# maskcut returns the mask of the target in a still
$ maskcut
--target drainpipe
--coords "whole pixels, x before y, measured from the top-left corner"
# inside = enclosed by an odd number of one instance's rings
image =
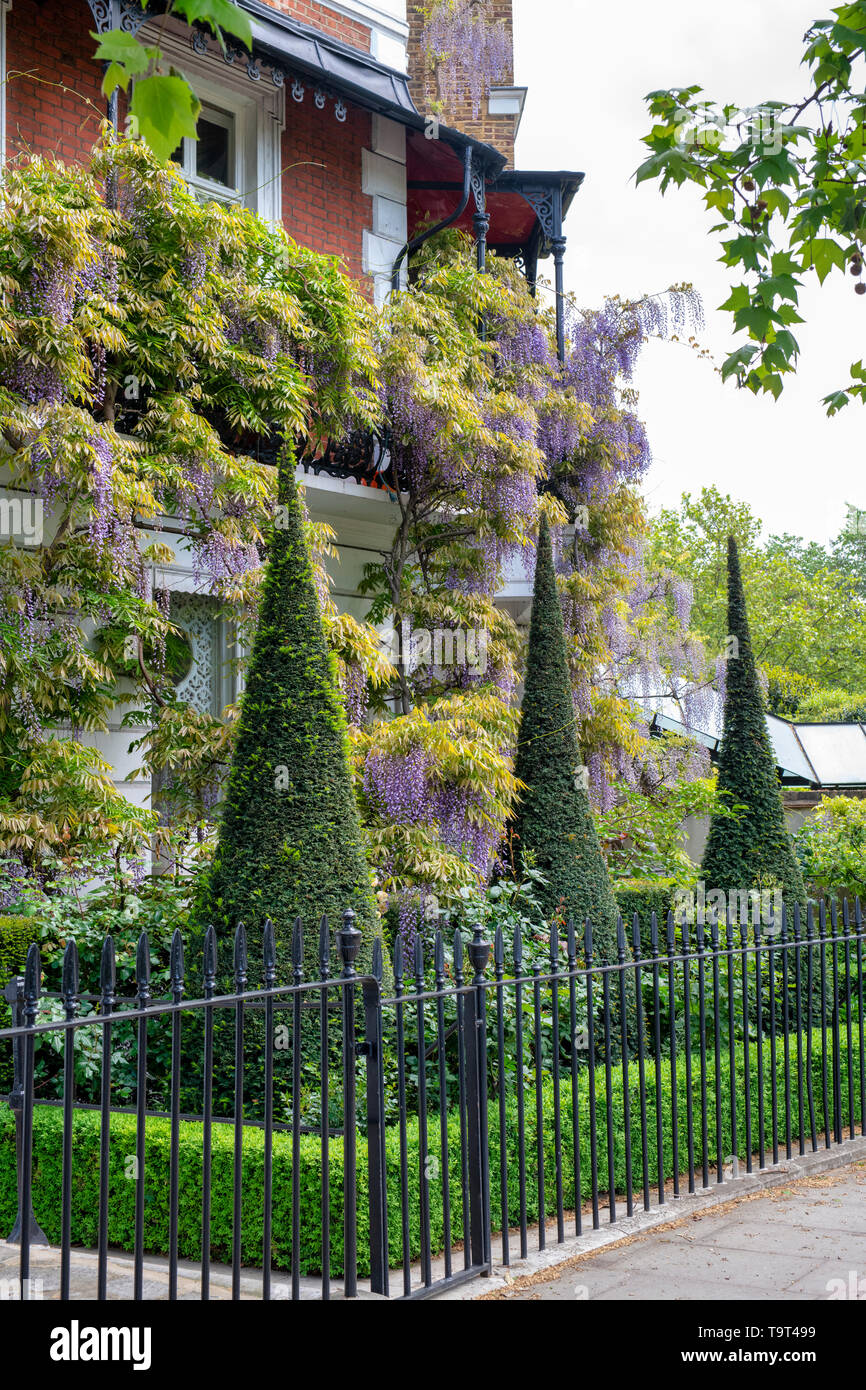
[[[463,188],[460,204],[452,214],[410,241],[403,247],[394,262],[391,277],[392,292],[400,289],[400,271],[404,261],[432,236],[457,221],[466,209],[470,197],[472,166],[472,147],[467,145],[464,152],[464,165]]]

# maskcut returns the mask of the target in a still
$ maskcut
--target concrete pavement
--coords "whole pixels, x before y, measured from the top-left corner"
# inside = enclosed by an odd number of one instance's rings
[[[722,1300],[793,1300],[866,1299],[866,1161],[789,1182],[684,1217],[602,1249],[573,1257],[564,1265],[517,1279],[514,1283],[486,1294],[486,1299],[643,1301]]]

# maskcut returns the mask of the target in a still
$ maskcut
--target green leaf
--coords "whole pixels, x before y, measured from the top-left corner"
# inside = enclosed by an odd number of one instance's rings
[[[727,358],[722,366],[721,373],[723,381],[734,375],[739,376],[749,364],[758,349],[752,344],[744,344]]]
[[[822,399],[822,403],[827,407],[827,415],[832,417],[849,403],[849,395],[844,391],[840,390],[832,393]]]
[[[195,138],[200,104],[185,79],[177,75],[155,75],[135,82],[129,111],[136,119],[142,136],[159,160],[166,161],[177,147],[184,136]]]
[[[102,84],[102,93],[108,99],[118,86],[123,90],[127,92],[131,76],[124,67],[117,63],[111,63],[105,73]]]
[[[733,287],[730,296],[725,302],[718,306],[721,311],[735,312],[741,309],[748,307],[751,301],[751,296],[748,286],[743,285]]]
[[[778,399],[781,394],[783,387],[781,376],[774,372],[770,372],[763,376],[762,385],[763,390],[772,394],[774,399]]]
[[[781,350],[785,355],[789,359],[797,355],[799,351],[799,345],[793,334],[784,329],[780,329],[776,332],[774,341],[776,348]]]
[[[114,29],[101,34],[91,33],[91,37],[98,41],[94,57],[105,62],[121,64],[129,74],[133,76],[146,71],[156,50],[147,48],[129,33],[119,29]]]
[[[818,237],[812,239],[804,248],[804,264],[813,265],[822,284],[833,267],[844,268],[845,264],[845,249],[830,237]]]
[[[773,316],[770,310],[759,306],[750,306],[735,312],[735,326],[738,330],[747,329],[752,337],[759,341],[765,337],[768,329],[773,320]]]
[[[791,275],[781,274],[772,276],[760,281],[755,288],[755,294],[763,304],[772,306],[776,298],[783,298],[797,304],[797,282]]]
[[[763,199],[766,203],[770,213],[779,213],[785,218],[790,210],[790,199],[779,189],[770,188],[763,191]]]
[[[746,270],[757,270],[759,266],[759,248],[756,237],[749,235],[741,235],[726,242],[722,242],[724,256],[719,258],[732,267],[740,261]]]
[[[712,188],[705,193],[704,200],[707,208],[714,208],[721,212],[730,220],[730,215],[733,211],[734,202],[733,191],[730,187],[724,187]]]
[[[250,20],[246,13],[228,0],[174,0],[172,7],[173,12],[183,14],[189,23],[200,22],[208,25],[214,34],[220,37],[221,31],[232,34],[236,37],[250,50],[252,45],[252,34]]]

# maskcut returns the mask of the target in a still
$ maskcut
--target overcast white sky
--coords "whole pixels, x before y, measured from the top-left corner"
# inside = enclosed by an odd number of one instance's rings
[[[697,190],[670,190],[663,200],[654,182],[636,189],[631,175],[643,157],[640,141],[649,124],[643,99],[650,90],[698,81],[711,97],[745,106],[802,94],[809,74],[799,66],[802,35],[812,19],[829,12],[829,0],[619,0],[614,6],[587,0],[514,0],[516,31],[516,81],[530,87],[516,154],[518,167],[582,170],[587,177],[567,220],[566,284],[582,304],[593,305],[610,293],[630,295],[659,291],[674,282],[691,281],[704,297],[707,325],[702,339],[719,364],[731,347],[730,316],[717,312],[730,283]],[[801,347],[801,366],[778,402],[738,390],[682,346],[650,342],[636,380],[655,458],[645,489],[651,510],[676,504],[682,492],[713,484],[751,505],[772,532],[788,531],[824,542],[841,529],[847,501],[866,509],[866,479],[863,475],[866,408],[855,403],[829,421],[819,400],[847,380],[847,365],[863,356],[866,345],[866,297],[854,296],[852,279],[837,274],[819,288],[811,275],[801,291],[801,311],[808,322],[795,328]]]

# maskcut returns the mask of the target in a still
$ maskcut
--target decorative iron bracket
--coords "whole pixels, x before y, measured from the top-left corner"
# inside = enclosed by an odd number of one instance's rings
[[[147,16],[147,10],[132,0],[88,0],[97,31],[101,34],[114,29],[120,29],[135,36]]]
[[[534,210],[544,233],[551,242],[562,234],[562,201],[560,187],[555,184],[541,185],[522,185],[519,190],[524,199]]]

